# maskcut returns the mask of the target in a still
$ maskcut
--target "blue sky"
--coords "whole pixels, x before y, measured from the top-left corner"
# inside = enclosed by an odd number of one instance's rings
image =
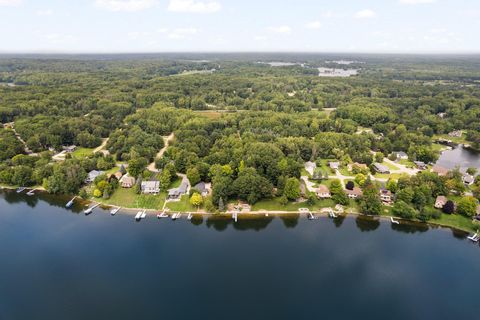
[[[480,52],[480,0],[254,0],[235,1],[231,0],[0,0],[0,52],[159,52],[182,51],[301,51],[324,52],[394,52],[405,53],[428,52]]]

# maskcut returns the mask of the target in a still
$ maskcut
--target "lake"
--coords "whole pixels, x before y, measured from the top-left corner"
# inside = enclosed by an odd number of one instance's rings
[[[436,164],[448,169],[453,169],[458,166],[459,166],[462,172],[464,172],[470,167],[474,167],[480,170],[480,154],[474,151],[466,149],[461,145],[451,150],[447,150],[443,151]]]
[[[424,226],[393,226],[389,222],[353,217],[334,220],[323,218],[313,221],[298,217],[243,220],[236,223],[226,219],[184,220],[159,220],[150,216],[137,224],[129,214],[108,215],[108,211],[97,209],[89,216],[85,216],[79,204],[69,211],[62,207],[68,199],[44,195],[29,197],[0,189],[0,319],[311,319],[475,319],[478,315],[479,305],[480,247],[468,241],[463,234],[458,234],[448,229],[435,229]]]

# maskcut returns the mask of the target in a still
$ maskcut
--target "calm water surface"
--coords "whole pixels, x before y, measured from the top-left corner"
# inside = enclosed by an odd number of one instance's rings
[[[461,146],[459,146],[452,150],[447,150],[443,152],[437,162],[437,164],[445,168],[449,169],[453,169],[458,166],[463,173],[470,167],[474,167],[480,170],[480,153],[465,149]]]
[[[101,209],[86,217],[81,211],[81,206],[67,211],[62,206],[67,200],[44,196],[30,197],[0,191],[0,319],[321,319],[476,319],[479,308],[480,247],[449,230],[407,226],[392,227],[390,223],[354,218],[310,221],[298,218],[242,221],[236,224],[229,220],[211,219],[200,221],[181,221],[161,220],[151,217],[137,224],[131,215],[119,214],[113,217]]]

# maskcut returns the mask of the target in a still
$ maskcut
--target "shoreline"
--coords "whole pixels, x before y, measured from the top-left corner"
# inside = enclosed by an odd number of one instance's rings
[[[449,229],[453,231],[468,233],[475,232],[475,230],[466,228],[456,227],[431,220],[432,221],[425,222],[418,220],[404,219],[399,217],[388,215],[380,215],[376,216],[363,214],[357,211],[349,210],[354,208],[346,208],[345,213],[336,215],[345,218],[349,216],[356,217],[377,218],[380,220],[390,221],[392,218],[404,224],[409,224],[422,225],[432,227]],[[275,210],[271,211],[265,210],[261,210],[257,211],[253,211],[237,214],[239,220],[243,219],[247,217],[254,218],[262,218],[279,217],[291,215],[296,215],[307,218],[308,215],[295,211],[291,211]],[[183,214],[192,214],[193,216],[210,217],[216,217],[223,218],[232,217],[233,212],[211,213],[203,211],[194,212],[188,211],[182,211],[170,210],[171,213],[176,212]],[[113,204],[108,204],[90,199],[82,199],[77,195],[84,207],[88,207],[93,204],[98,204],[101,209],[108,210],[116,207],[120,207]],[[133,216],[139,211],[145,210],[146,213],[153,214],[162,212],[162,209],[131,208],[125,207],[121,207],[121,212]],[[311,212],[315,217],[328,217],[328,213],[322,213],[312,209]],[[19,188],[0,185],[0,189],[15,190]],[[25,190],[30,190],[34,189],[49,194],[42,188],[38,188],[32,187]],[[168,217],[172,217],[170,213]]]

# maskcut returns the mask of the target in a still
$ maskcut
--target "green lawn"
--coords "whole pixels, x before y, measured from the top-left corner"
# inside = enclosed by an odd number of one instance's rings
[[[161,193],[158,195],[139,195],[135,193],[134,188],[129,189],[123,188],[118,188],[114,193],[110,199],[106,200],[102,200],[103,203],[113,205],[129,208],[135,208],[154,209],[158,210],[162,208],[166,198],[166,193]]]
[[[442,214],[441,218],[437,220],[432,220],[429,222],[440,224],[444,226],[447,226],[466,231],[473,232],[471,231],[476,231],[480,229],[480,226],[473,223],[471,218],[470,218],[456,214]]]
[[[182,180],[183,179],[177,176],[177,178],[171,182],[171,185],[170,183],[169,189],[174,188],[178,188],[181,184]]]
[[[312,210],[317,210],[326,207],[334,207],[335,203],[330,199],[326,200],[317,200],[314,206],[309,206],[305,203],[296,203],[290,202],[284,206],[280,203],[280,198],[279,197],[271,199],[262,200],[253,205],[252,208],[253,211],[265,210],[272,211],[298,211],[299,208],[308,208]]]
[[[397,180],[401,177],[406,175],[405,174],[395,173],[393,174],[375,174],[374,177],[382,179],[392,179]]]
[[[183,195],[185,196],[182,196],[181,200],[177,202],[168,202],[166,206],[172,211],[189,212],[195,212],[197,211],[197,207],[195,207],[190,204],[189,197],[188,195]]]
[[[466,135],[465,133],[460,137],[452,137],[447,134],[439,135],[435,135],[431,138],[434,140],[438,139],[442,139],[449,140],[458,144],[467,144],[468,142],[466,139]]]
[[[387,167],[391,170],[399,170],[399,168],[389,163],[384,161],[383,163],[382,161],[382,165],[386,166]]]
[[[84,158],[93,154],[94,148],[87,148],[79,147],[72,153],[72,157],[78,158],[79,159]]]

